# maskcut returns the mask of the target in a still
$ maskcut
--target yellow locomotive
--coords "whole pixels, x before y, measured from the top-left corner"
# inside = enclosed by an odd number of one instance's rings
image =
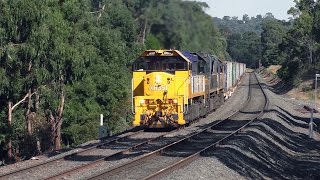
[[[227,66],[215,56],[199,54],[195,53],[183,52],[176,50],[147,50],[134,62],[133,67],[132,90],[132,108],[134,116],[133,126],[147,126],[150,128],[155,128],[174,127],[185,124],[193,120],[207,115],[211,111],[215,109],[224,101],[226,94],[226,86],[227,82],[226,75]]]

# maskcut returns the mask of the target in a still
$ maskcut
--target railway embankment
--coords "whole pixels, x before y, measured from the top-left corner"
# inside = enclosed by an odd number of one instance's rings
[[[299,110],[304,104],[300,101],[288,98],[285,96],[275,93],[271,87],[273,81],[261,75],[259,79],[269,99],[269,104],[266,111],[261,118],[255,121],[239,133],[212,150],[205,153],[197,160],[183,167],[164,177],[163,179],[265,179],[269,178],[284,179],[319,179],[320,165],[320,136],[318,132],[314,132],[314,138],[309,138],[308,124],[310,114],[304,112]],[[180,130],[165,135],[164,139],[181,138],[201,130],[208,125],[215,122],[223,119],[238,111],[247,100],[249,92],[249,76],[244,76],[233,95],[229,100],[213,113],[190,126]],[[71,179],[85,179],[98,172],[104,171],[131,160],[139,155],[134,151],[117,160],[111,160],[104,161],[98,166],[83,170],[68,177]],[[57,167],[45,171],[51,175],[56,174],[51,170],[60,171],[67,170],[68,167],[65,163],[69,164],[78,163],[77,160],[67,161],[61,161],[61,164]],[[138,139],[152,138],[154,136],[159,136],[159,133],[144,133],[137,136]],[[24,163],[0,169],[8,171],[28,165],[25,161]],[[108,152],[112,150],[120,151],[122,149],[117,147],[107,148],[101,148],[100,151]],[[90,163],[89,159],[94,156],[89,155],[85,160],[83,156],[79,163]],[[43,173],[42,171],[32,173],[32,177],[42,177]],[[252,102],[256,102],[257,96],[253,94],[251,98],[253,98]],[[319,119],[319,115],[315,114],[315,122],[318,123]],[[316,131],[320,130],[318,125]],[[42,161],[41,156],[39,161]]]
[[[267,110],[261,118],[253,123],[251,126],[232,138],[226,143],[200,159],[164,178],[165,179],[192,179],[196,178],[207,179],[303,179],[320,179],[320,143],[319,126],[317,128],[313,138],[309,138],[309,126],[310,114],[299,110],[304,105],[304,101],[298,101],[276,93],[272,91],[271,85],[272,79],[265,78],[261,75],[259,78],[269,99],[269,104]],[[316,113],[315,118],[315,122],[319,125],[319,117]]]

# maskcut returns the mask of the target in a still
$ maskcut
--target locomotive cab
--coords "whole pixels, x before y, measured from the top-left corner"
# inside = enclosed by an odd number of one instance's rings
[[[151,128],[159,128],[177,126],[180,124],[186,124],[183,115],[185,109],[183,105],[189,101],[186,96],[189,85],[188,76],[189,78],[190,61],[177,51],[169,50],[159,50],[155,51],[149,50],[151,51],[146,51],[134,62],[133,67],[132,92],[132,108],[135,115],[133,123],[134,126],[141,126],[145,125]]]

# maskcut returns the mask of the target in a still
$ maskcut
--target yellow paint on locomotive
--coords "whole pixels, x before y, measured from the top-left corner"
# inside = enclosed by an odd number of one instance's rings
[[[204,116],[210,111],[214,110],[223,100],[223,98],[228,98],[232,93],[243,72],[245,71],[245,65],[240,65],[236,63],[228,62],[222,62],[214,56],[203,56],[196,53],[186,53],[185,56],[179,51],[175,50],[149,50],[144,52],[134,63],[133,68],[132,91],[132,107],[134,115],[133,126],[140,126],[146,125],[150,127],[161,128],[171,126],[183,125],[197,118]]]
[[[138,69],[133,72],[132,89],[133,87],[133,108],[135,114],[133,124],[135,126],[139,126],[148,124],[148,120],[152,119],[152,117],[156,117],[160,119],[154,127],[162,127],[176,125],[182,125],[186,123],[184,117],[185,105],[188,104],[188,99],[190,95],[190,84],[189,77],[191,72],[189,70],[189,61],[179,51],[159,50],[154,51],[145,51],[141,57],[146,57],[150,56],[157,57],[182,57],[188,67],[183,70],[177,70],[171,73],[160,71],[144,71],[144,69]]]

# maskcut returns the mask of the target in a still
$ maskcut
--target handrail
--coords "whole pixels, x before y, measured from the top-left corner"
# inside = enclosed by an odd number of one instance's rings
[[[188,95],[188,83],[184,83],[187,85],[187,88],[185,88],[185,93],[187,97],[186,111],[182,112],[185,114],[187,114],[189,111],[188,98],[189,100]],[[190,77],[186,80],[189,82],[190,82]],[[184,102],[183,105],[184,107]],[[184,98],[185,100],[185,97]]]
[[[205,106],[206,108],[206,101],[207,95],[208,95],[210,90],[209,89],[209,81],[208,84],[208,89],[206,89],[206,80],[204,76],[203,80],[204,88],[203,90],[205,94],[203,97],[204,108]]]
[[[132,90],[131,93],[132,91],[131,95],[132,107],[131,111],[132,109],[132,114],[135,115],[134,101],[134,80],[132,77]]]
[[[189,89],[188,85],[191,80],[190,77],[186,79],[183,78],[185,77],[176,77],[177,80],[177,78],[185,81],[183,83],[179,88],[179,89],[183,87],[184,87],[183,103],[181,107],[182,107],[182,113],[185,114],[189,112],[189,111],[188,102],[186,107],[186,108],[184,107],[185,99],[187,99],[187,103],[188,101],[188,89]],[[186,85],[187,87],[187,88],[185,87]]]

